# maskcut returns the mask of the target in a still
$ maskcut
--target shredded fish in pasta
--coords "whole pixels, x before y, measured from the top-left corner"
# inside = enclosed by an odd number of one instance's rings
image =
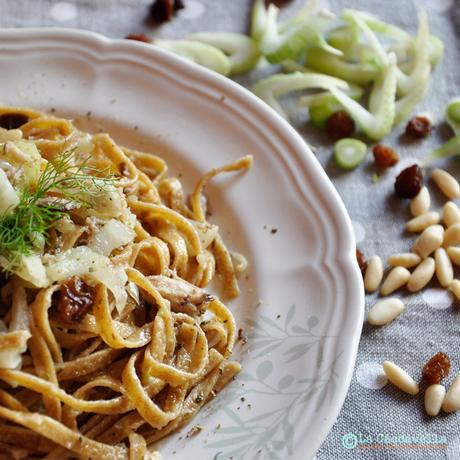
[[[240,371],[240,365],[230,359],[235,341],[235,321],[230,309],[204,288],[217,276],[223,281],[223,296],[230,298],[239,295],[237,276],[248,266],[244,256],[228,251],[217,225],[208,222],[202,194],[208,182],[219,173],[250,169],[253,157],[247,156],[233,163],[210,171],[198,182],[188,201],[179,179],[168,175],[166,161],[154,155],[118,146],[105,132],[93,135],[77,130],[71,121],[29,109],[0,106],[0,113],[25,122],[10,131],[0,129],[0,195],[3,212],[0,216],[0,265],[4,273],[1,278],[0,343],[0,458],[29,458],[160,459],[159,453],[147,447],[184,425]]]

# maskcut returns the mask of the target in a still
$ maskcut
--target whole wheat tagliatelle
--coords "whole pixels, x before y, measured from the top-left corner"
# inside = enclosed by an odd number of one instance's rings
[[[204,289],[213,278],[220,279],[225,298],[238,296],[237,276],[247,265],[244,257],[228,251],[217,226],[207,221],[206,202],[203,193],[208,182],[219,173],[246,170],[253,161],[249,155],[227,166],[212,170],[199,181],[188,200],[179,179],[168,175],[166,162],[158,156],[121,147],[105,133],[90,135],[75,128],[71,121],[28,109],[0,107],[0,176],[0,264],[2,268],[0,316],[0,458],[90,458],[99,460],[160,458],[149,446],[184,425],[240,371],[240,365],[230,359],[235,340],[235,322],[231,311],[218,299]]]

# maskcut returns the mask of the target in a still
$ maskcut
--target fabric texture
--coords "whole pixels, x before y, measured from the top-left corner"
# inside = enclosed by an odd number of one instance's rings
[[[352,382],[342,410],[330,433],[316,456],[317,460],[378,459],[422,460],[427,459],[460,459],[460,414],[442,415],[432,419],[424,414],[422,393],[416,397],[407,396],[385,381],[379,366],[385,360],[392,360],[400,365],[416,378],[420,378],[422,367],[429,357],[441,350],[446,352],[452,360],[452,371],[445,383],[449,385],[460,371],[459,305],[434,282],[421,294],[409,295],[402,291],[398,294],[406,304],[406,311],[395,321],[384,328],[374,328],[365,323]],[[433,74],[427,97],[416,109],[416,113],[429,112],[435,121],[434,133],[427,140],[410,142],[403,136],[404,124],[383,142],[395,148],[402,159],[398,165],[383,173],[375,169],[370,153],[366,162],[353,172],[343,172],[332,161],[332,143],[326,136],[307,124],[305,114],[298,111],[293,115],[293,124],[311,146],[340,194],[353,221],[359,247],[367,257],[377,254],[385,261],[390,254],[409,250],[415,237],[404,232],[404,224],[410,217],[407,200],[398,200],[393,193],[394,176],[404,167],[418,161],[451,135],[443,120],[443,112],[448,99],[460,94],[460,47],[460,0],[330,0],[323,5],[337,13],[344,7],[364,9],[415,34],[417,25],[417,10],[424,7],[428,12],[431,31],[442,39],[446,46],[444,59]],[[184,0],[186,7],[174,20],[160,27],[152,28],[145,20],[151,0],[77,0],[66,2],[47,0],[0,0],[0,27],[32,27],[51,26],[84,28],[117,38],[133,33],[146,33],[169,38],[179,38],[189,33],[206,30],[242,32],[247,29],[251,0]],[[440,210],[446,199],[429,183],[433,209]],[[460,162],[455,159],[437,163],[459,177]],[[298,9],[303,0],[287,2],[282,14]],[[366,296],[366,310],[375,302],[376,296]],[[250,84],[255,75],[238,79],[243,84]],[[375,172],[380,176],[377,182],[373,177]]]

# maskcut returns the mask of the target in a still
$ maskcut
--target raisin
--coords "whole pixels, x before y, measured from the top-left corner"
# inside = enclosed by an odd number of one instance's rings
[[[378,144],[373,147],[373,153],[375,162],[378,167],[382,168],[386,168],[391,167],[398,163],[399,157],[395,151],[391,148],[382,144]]]
[[[125,37],[125,39],[126,39],[138,41],[146,43],[150,43],[152,42],[151,38],[146,35],[142,34],[130,34]]]
[[[444,352],[439,352],[432,357],[428,361],[424,366],[422,370],[422,379],[427,385],[438,384],[448,375],[450,368],[450,359]]]
[[[409,121],[406,127],[406,135],[410,136],[414,138],[424,138],[428,136],[431,132],[431,122],[427,117],[423,116],[416,116]]]
[[[18,113],[6,113],[1,115],[0,116],[0,127],[8,130],[12,129],[16,129],[20,127],[29,121],[29,119],[26,115]]]
[[[404,169],[400,173],[397,177],[394,184],[395,190],[396,195],[401,198],[414,198],[419,192],[423,186],[423,174],[421,168],[416,164]]]
[[[338,111],[333,114],[327,119],[325,127],[327,133],[335,140],[344,138],[349,137],[354,133],[355,127],[353,119],[344,111]]]
[[[90,286],[78,277],[73,277],[62,285],[57,293],[56,298],[57,302],[55,304],[58,318],[65,322],[81,322],[93,305],[94,299],[94,288]]]
[[[149,11],[150,17],[154,22],[159,23],[165,22],[171,20],[174,10],[174,4],[173,0],[155,0],[151,6]]]
[[[366,260],[362,252],[358,249],[356,249],[356,256],[357,262],[363,276],[364,276],[366,270],[368,265]]]

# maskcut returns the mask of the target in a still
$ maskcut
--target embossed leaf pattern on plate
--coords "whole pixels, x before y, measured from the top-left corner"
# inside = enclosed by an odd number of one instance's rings
[[[213,459],[218,460],[256,458],[283,459],[293,454],[296,437],[302,435],[295,430],[295,419],[301,416],[306,404],[315,396],[314,408],[316,412],[333,397],[336,388],[338,375],[334,369],[340,354],[327,364],[323,362],[323,348],[326,341],[336,337],[317,333],[319,321],[316,316],[296,321],[296,308],[293,304],[288,310],[284,323],[270,318],[264,315],[259,315],[256,321],[246,320],[249,329],[247,351],[252,361],[258,360],[253,371],[243,371],[227,391],[220,394],[212,404],[212,410],[220,409],[227,415],[228,421],[216,430],[211,441],[206,444],[206,448],[216,450]],[[304,378],[292,374],[278,375],[280,366],[276,364],[279,359],[292,363],[309,360],[318,371],[314,377]],[[264,397],[263,407],[248,405],[252,409],[243,414],[239,407],[232,409],[236,401],[243,401],[255,395]],[[269,353],[277,351],[273,359],[269,359]],[[273,399],[274,405],[269,404]],[[307,325],[302,327],[298,323]]]

